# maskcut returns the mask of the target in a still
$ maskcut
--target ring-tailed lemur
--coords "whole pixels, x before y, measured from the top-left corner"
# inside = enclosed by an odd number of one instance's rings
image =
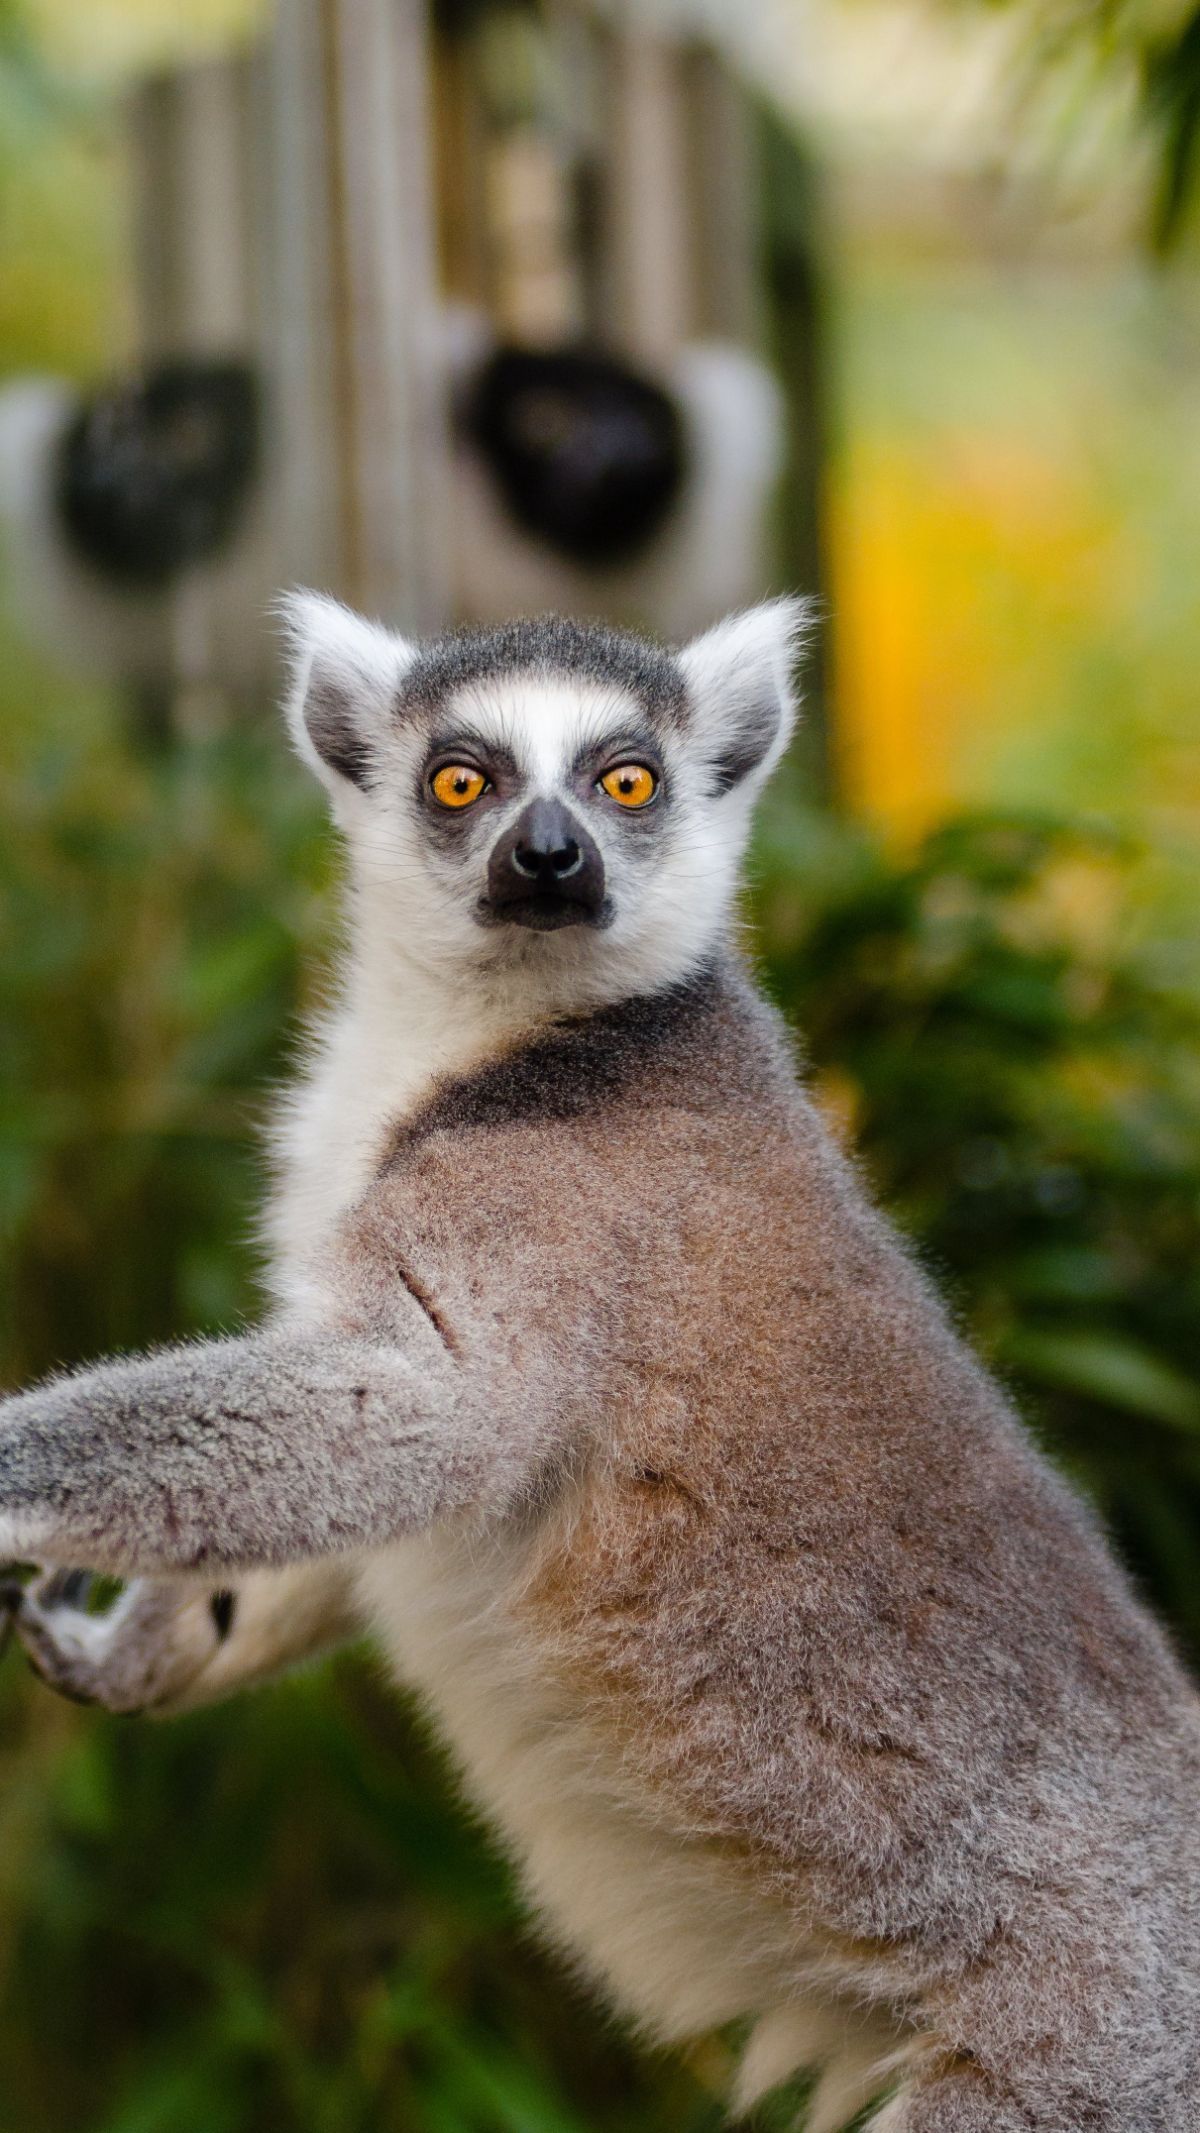
[[[751,2030],[735,2100],[743,2105],[802,2065],[818,2069],[809,2133],[838,2128],[880,2093],[875,2133],[1194,2133],[1200,2122],[1200,1719],[1194,1694],[1080,1505],[1041,1461],[797,1088],[787,1043],[738,961],[732,908],[752,801],[786,739],[796,606],[780,602],[718,627],[679,654],[563,622],[523,624],[416,648],[320,599],[295,602],[294,736],[332,796],[353,865],[353,939],[341,993],[282,1126],[273,1214],[277,1310],[263,1329],[60,1378],[0,1409],[0,1557],[95,1566],[137,1580],[108,1619],[70,1606],[71,1583],[42,1579],[16,1601],[18,1633],[51,1684],[119,1708],[195,1703],[370,1625],[429,1703],[547,1928],[650,2033],[674,2040],[738,2018]]]

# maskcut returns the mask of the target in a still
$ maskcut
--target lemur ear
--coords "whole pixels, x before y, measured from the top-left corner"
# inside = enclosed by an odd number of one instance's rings
[[[707,750],[716,792],[726,793],[750,777],[755,786],[763,782],[787,744],[796,713],[791,670],[812,618],[808,602],[785,596],[726,619],[684,648],[679,655],[688,693],[691,731]]]
[[[300,590],[286,595],[279,606],[288,645],[290,672],[284,711],[299,755],[336,797],[345,793],[347,785],[369,788],[378,750],[391,722],[397,687],[415,655],[415,647],[379,624],[365,620],[330,597]]]

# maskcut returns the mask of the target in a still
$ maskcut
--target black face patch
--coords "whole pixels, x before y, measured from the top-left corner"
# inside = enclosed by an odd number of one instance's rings
[[[477,765],[496,788],[510,793],[516,788],[520,774],[517,760],[511,749],[466,727],[441,726],[431,733],[421,776],[426,785],[439,767],[460,761]]]
[[[664,826],[671,807],[669,786],[659,746],[645,729],[628,729],[584,749],[572,764],[572,785],[581,799],[600,809],[608,831],[626,834],[643,846]],[[623,808],[599,790],[599,781],[608,771],[626,763],[644,764],[656,779],[655,797],[642,808]]]
[[[424,825],[449,849],[454,849],[469,830],[514,796],[521,782],[516,758],[510,750],[465,728],[443,727],[434,733],[415,780],[414,801]],[[432,790],[432,781],[440,768],[459,763],[475,767],[487,778],[487,788],[475,803],[458,810],[440,805]]]
[[[572,778],[594,785],[609,769],[626,762],[644,763],[651,769],[662,789],[664,774],[661,752],[655,739],[646,729],[630,728],[603,737],[581,750],[572,767]]]
[[[557,798],[534,798],[496,843],[489,857],[486,894],[477,912],[482,924],[514,924],[533,931],[551,931],[582,924],[603,927],[612,922],[613,910],[605,890],[606,876],[603,856],[578,813]]]

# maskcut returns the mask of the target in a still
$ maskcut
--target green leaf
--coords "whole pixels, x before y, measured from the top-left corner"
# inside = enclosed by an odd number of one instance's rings
[[[1120,1336],[1090,1331],[1042,1331],[1019,1328],[1005,1339],[998,1358],[1003,1367],[1051,1388],[1093,1399],[1109,1406],[1183,1432],[1200,1432],[1200,1385],[1139,1344]]]

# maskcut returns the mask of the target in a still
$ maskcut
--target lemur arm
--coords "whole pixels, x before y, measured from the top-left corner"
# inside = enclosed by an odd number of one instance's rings
[[[224,1574],[312,1561],[387,1542],[473,1504],[500,1511],[533,1472],[540,1448],[532,1401],[524,1433],[499,1428],[484,1386],[435,1337],[380,1342],[338,1332],[278,1326],[245,1336],[164,1350],[140,1360],[111,1363],[50,1382],[0,1405],[0,1560],[82,1564],[126,1578],[198,1573],[216,1585]]]

